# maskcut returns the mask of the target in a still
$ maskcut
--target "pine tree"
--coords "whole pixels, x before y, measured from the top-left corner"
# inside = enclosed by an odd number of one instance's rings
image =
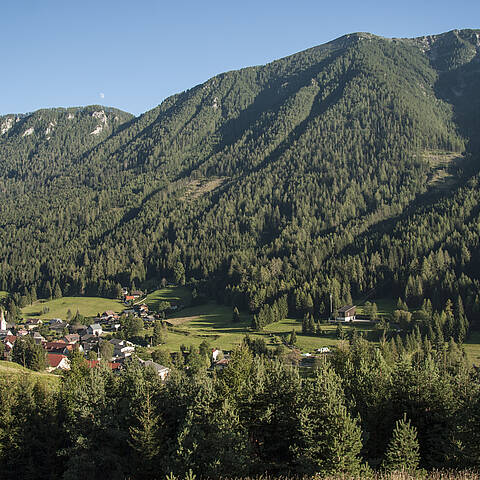
[[[236,323],[240,321],[240,314],[238,308],[235,306],[233,310],[232,316],[232,320],[235,324]]]
[[[143,398],[138,403],[140,408],[135,417],[136,422],[135,426],[132,425],[129,430],[130,436],[129,444],[135,451],[139,461],[137,467],[142,478],[155,478],[156,475],[154,462],[155,458],[159,455],[161,447],[159,443],[159,433],[160,421],[159,416],[155,413],[150,390],[147,388]]]
[[[340,474],[357,475],[361,469],[360,460],[360,452],[362,448],[361,429],[356,420],[351,417],[345,406],[345,397],[339,376],[326,364],[321,364],[316,373],[316,377],[303,386],[300,401],[300,407],[297,414],[297,424],[295,436],[295,443],[292,449],[297,463],[305,469],[305,473]]]
[[[416,470],[418,466],[420,458],[419,451],[419,444],[417,438],[417,431],[415,427],[411,426],[410,421],[406,419],[406,413],[402,419],[397,421],[385,455],[385,459],[383,464],[384,468],[390,471],[406,471],[410,472]]]
[[[156,320],[154,324],[154,327],[152,339],[152,345],[155,346],[165,343],[167,334],[166,332],[166,328],[163,326],[161,321],[157,320]]]

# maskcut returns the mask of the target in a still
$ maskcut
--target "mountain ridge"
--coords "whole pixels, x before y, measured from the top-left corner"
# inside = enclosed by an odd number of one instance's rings
[[[0,175],[0,193],[8,200],[3,227],[2,257],[11,259],[0,271],[0,281],[13,290],[34,287],[44,292],[46,281],[63,284],[62,290],[72,293],[113,291],[113,284],[141,283],[163,276],[173,278],[179,263],[187,281],[198,282],[209,291],[238,292],[238,303],[253,310],[287,290],[294,309],[296,291],[308,284],[317,291],[315,302],[320,305],[328,285],[336,279],[346,285],[341,295],[345,300],[364,291],[366,283],[331,270],[329,266],[357,236],[383,220],[396,217],[430,188],[429,181],[433,175],[451,179],[454,190],[475,174],[478,155],[478,66],[477,29],[441,34],[430,41],[437,53],[434,59],[422,39],[387,39],[364,33],[351,34],[261,66],[222,73],[197,86],[173,96],[136,118],[124,113],[118,127],[104,132],[101,139],[91,134],[98,125],[95,107],[89,107],[84,130],[78,130],[73,145],[81,147],[74,152],[65,147],[47,150],[40,160],[34,145],[23,151],[19,148],[33,137],[14,137],[19,141],[9,151],[0,135],[0,163],[5,163],[7,175]],[[23,264],[19,252],[42,258],[19,275],[13,266]],[[446,159],[465,152],[468,162],[456,167]],[[443,151],[439,166],[428,159],[431,151]],[[24,155],[44,168],[33,175]],[[43,229],[46,234],[25,245],[25,239]],[[17,218],[20,207],[29,213],[27,224]],[[404,289],[406,279],[393,278],[395,288]],[[270,271],[278,258],[275,275],[260,275],[258,271]],[[63,206],[68,204],[67,215],[60,213]],[[53,238],[60,227],[62,239]],[[34,217],[41,210],[45,218]]]

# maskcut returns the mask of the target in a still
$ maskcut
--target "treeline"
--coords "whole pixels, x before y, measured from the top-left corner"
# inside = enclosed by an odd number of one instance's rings
[[[266,304],[260,309],[259,313],[253,316],[252,325],[253,330],[260,330],[264,327],[272,323],[285,319],[288,315],[288,308],[287,295],[284,295],[270,305]]]
[[[301,378],[297,369],[279,360],[253,354],[248,341],[233,353],[227,367],[217,374],[207,375],[205,367],[173,369],[167,383],[162,383],[156,373],[132,361],[121,375],[113,374],[106,365],[90,370],[79,353],[72,354],[72,369],[64,374],[58,389],[49,389],[23,376],[16,381],[3,377],[0,382],[0,466],[3,478],[69,479],[82,478],[116,478],[161,479],[169,475],[184,476],[190,471],[200,478],[236,477],[261,474],[282,475],[342,474],[366,477],[375,470],[459,469],[480,467],[480,387],[478,373],[468,366],[464,352],[453,342],[434,345],[416,332],[403,339],[380,343],[379,349],[358,336],[342,344],[333,356],[318,360],[310,375]]]

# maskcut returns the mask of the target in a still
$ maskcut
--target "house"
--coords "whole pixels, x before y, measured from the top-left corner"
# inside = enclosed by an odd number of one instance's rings
[[[25,329],[18,329],[16,333],[17,337],[20,336],[24,336],[28,335],[29,332]]]
[[[120,369],[121,365],[120,363],[116,362],[107,362],[108,366],[114,371],[118,371]],[[88,365],[90,368],[94,368],[98,366],[100,362],[100,360],[87,360],[88,364]]]
[[[62,354],[48,353],[47,356],[47,370],[50,372],[57,369],[64,370],[70,370],[70,360],[66,356]]]
[[[215,348],[212,352],[212,359],[215,363],[219,358],[218,357],[222,355],[223,355],[223,353],[222,351]]]
[[[116,332],[120,330],[121,324],[117,322],[114,320],[110,320],[104,325],[103,330],[106,331]]]
[[[125,358],[131,355],[135,350],[135,346],[130,342],[126,340],[115,339],[111,339],[110,342],[114,347],[114,351],[113,356],[115,358]]]
[[[72,352],[75,348],[73,344],[68,344],[64,342],[60,341],[56,341],[52,342],[46,342],[42,345],[47,352],[57,354],[61,354],[66,355]]]
[[[68,344],[75,344],[79,342],[80,340],[80,335],[77,333],[73,333],[75,334],[68,334],[61,338],[60,341],[63,341]]]
[[[17,337],[13,335],[9,335],[4,338],[3,339],[2,341],[5,346],[4,353],[4,359],[8,359],[11,352],[12,351]]]
[[[355,320],[355,318],[356,306],[352,305],[345,305],[338,309],[338,313],[336,319],[337,322],[350,322]]]
[[[27,319],[25,325],[28,330],[32,330],[37,328],[41,326],[43,323],[44,322],[40,319]]]
[[[59,319],[55,319],[55,321],[50,322],[49,327],[52,330],[59,332],[59,331],[64,332],[62,331],[69,327],[69,324]]]
[[[96,323],[88,326],[87,329],[88,334],[99,336],[103,333],[102,327],[97,323]]]
[[[101,319],[105,321],[111,319],[118,319],[118,315],[113,311],[106,311],[102,313],[101,318]]]
[[[76,324],[74,325],[70,325],[69,328],[70,333],[77,333],[81,336],[87,333],[87,327],[84,325],[80,324]]]
[[[32,336],[35,343],[40,345],[47,341],[46,340],[41,334],[37,332],[33,332]]]
[[[161,379],[163,381],[165,381],[169,374],[170,370],[169,368],[161,365],[155,362],[148,360],[150,361],[142,361],[143,365],[147,368],[152,368],[158,375]]]
[[[55,318],[51,320],[50,319],[49,326],[51,328],[55,326],[55,325],[63,323],[63,320],[59,318]]]
[[[124,303],[129,303],[127,302],[132,301],[137,297],[135,297],[132,295],[124,295],[123,299]]]
[[[140,297],[143,296],[143,292],[138,290],[136,291],[134,291],[133,290],[132,295],[135,299]]]
[[[99,337],[95,335],[90,334],[86,334],[81,337],[81,346],[82,346],[85,353],[86,353],[93,349],[97,349],[99,341]]]
[[[13,334],[11,330],[9,329],[2,330],[4,329],[0,330],[0,338],[2,339]]]
[[[329,347],[323,347],[316,349],[316,353],[330,353],[331,351]]]

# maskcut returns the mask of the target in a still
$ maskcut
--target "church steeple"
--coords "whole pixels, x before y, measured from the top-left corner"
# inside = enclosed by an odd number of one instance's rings
[[[7,323],[5,319],[4,312],[2,308],[0,308],[0,330],[7,330]]]

